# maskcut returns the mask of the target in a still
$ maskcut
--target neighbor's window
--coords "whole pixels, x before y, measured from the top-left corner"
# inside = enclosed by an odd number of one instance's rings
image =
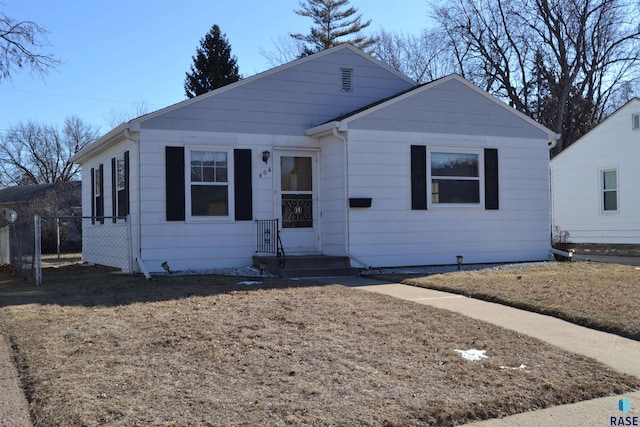
[[[636,113],[637,114],[632,114],[632,128],[633,130],[637,130],[640,129],[640,114]]]
[[[190,151],[190,180],[191,216],[229,216],[228,153],[219,151]]]
[[[602,173],[602,208],[604,212],[616,212],[618,209],[618,195],[617,174],[617,170],[603,170]]]
[[[480,204],[480,154],[473,153],[431,152],[429,161],[430,171],[431,193],[431,204]]]

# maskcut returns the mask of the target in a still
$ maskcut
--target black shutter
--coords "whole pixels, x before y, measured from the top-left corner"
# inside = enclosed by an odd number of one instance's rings
[[[99,170],[100,180],[99,185],[100,195],[96,201],[97,205],[96,210],[97,216],[101,218],[99,220],[100,224],[104,224],[104,214],[105,216],[104,207],[104,177],[105,179],[104,172],[104,165],[100,163]]]
[[[427,187],[426,154],[426,146],[421,146],[411,145],[411,202],[412,210],[427,210]]]
[[[234,194],[235,220],[252,220],[252,158],[250,149],[234,149]]]
[[[181,221],[185,220],[185,162],[184,147],[166,147],[165,153],[166,161],[166,221]]]
[[[484,149],[485,195],[485,209],[490,210],[499,210],[499,188],[498,165],[498,149]]]
[[[90,172],[91,178],[91,218],[92,224],[95,224],[96,205],[95,192],[95,169],[93,168],[92,167]]]
[[[118,205],[117,190],[117,171],[116,158],[111,158],[111,167],[112,199],[112,222],[116,224],[117,209]]]

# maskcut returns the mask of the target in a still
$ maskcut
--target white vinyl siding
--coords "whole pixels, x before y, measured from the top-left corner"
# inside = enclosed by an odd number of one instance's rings
[[[373,267],[408,265],[455,264],[457,255],[463,255],[465,262],[491,262],[547,260],[550,246],[549,165],[547,141],[542,139],[479,137],[404,132],[359,131],[350,129],[348,145],[349,183],[349,197],[372,197],[372,208],[349,208],[349,254]],[[480,154],[488,146],[495,148],[500,152],[499,174],[500,178],[500,210],[488,210],[461,205],[450,205],[445,208],[432,206],[425,210],[411,210],[410,145],[425,145],[438,152],[448,146],[450,150]]]

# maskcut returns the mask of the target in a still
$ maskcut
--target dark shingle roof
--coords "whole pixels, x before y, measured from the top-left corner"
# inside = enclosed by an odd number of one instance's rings
[[[20,186],[8,187],[0,189],[0,204],[26,202],[46,195],[48,191],[56,189],[57,184],[51,184],[21,185]],[[72,185],[80,187],[80,181],[73,181]]]

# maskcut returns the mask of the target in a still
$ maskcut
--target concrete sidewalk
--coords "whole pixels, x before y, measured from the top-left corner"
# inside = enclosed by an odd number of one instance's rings
[[[18,373],[11,356],[11,350],[8,343],[4,337],[0,334],[0,425],[8,427],[29,427],[33,425],[30,420],[29,407],[18,377]]]
[[[598,360],[618,371],[640,377],[640,342],[583,327],[555,318],[497,304],[439,291],[394,283],[387,283],[368,278],[343,279],[345,285],[368,291],[387,295],[452,311],[528,335],[549,343],[568,351],[587,356]],[[631,403],[631,411],[625,413],[618,411],[618,400],[624,396],[614,396],[566,405],[558,406],[542,410],[470,424],[472,426],[495,427],[518,426],[612,426],[610,417],[631,416],[638,416],[636,423],[640,424],[640,392],[625,394]]]

